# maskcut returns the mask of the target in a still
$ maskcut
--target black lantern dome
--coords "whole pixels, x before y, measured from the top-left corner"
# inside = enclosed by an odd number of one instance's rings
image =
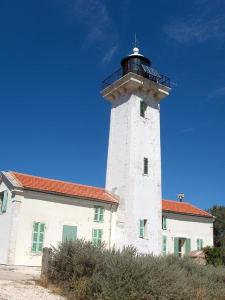
[[[143,56],[143,55],[139,53],[139,49],[136,47],[134,48],[133,49],[133,53],[126,57],[121,60],[122,72],[122,76],[123,76],[128,73],[131,72],[138,74],[145,77],[145,73],[143,69],[142,65],[146,65],[150,67],[151,65],[151,61],[147,58]]]

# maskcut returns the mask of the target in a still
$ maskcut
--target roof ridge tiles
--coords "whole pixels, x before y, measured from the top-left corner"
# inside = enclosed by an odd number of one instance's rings
[[[59,182],[63,183],[70,184],[83,187],[87,187],[95,189],[100,190],[107,192],[104,188],[100,187],[93,186],[84,184],[77,183],[69,181],[62,180],[58,179],[56,179],[40,176],[28,174],[14,171],[9,171],[9,173],[13,175],[14,174],[23,175],[21,176],[26,176],[34,178],[37,178],[43,180],[47,180],[55,182]],[[19,180],[17,177],[16,179],[19,181]]]
[[[72,182],[55,179],[27,174],[14,171],[10,171],[8,172],[1,172],[11,176],[11,178],[15,178],[15,182],[19,183],[23,189],[48,193],[54,193],[60,195],[76,197],[80,198],[117,204],[119,203],[119,197],[113,194],[109,191],[103,188],[92,186],[80,184]],[[162,199],[162,210],[165,211],[183,214],[199,216],[205,217],[209,217],[213,218],[213,216],[207,212],[187,202],[181,202],[174,200],[170,200]],[[11,179],[12,185],[14,181]]]
[[[169,211],[184,214],[195,215],[197,216],[210,217],[214,218],[213,217],[211,214],[204,210],[199,208],[192,204],[191,203],[182,201],[182,202],[177,201],[173,200],[168,200],[162,199],[163,209],[165,211]],[[174,205],[171,205],[172,204]]]

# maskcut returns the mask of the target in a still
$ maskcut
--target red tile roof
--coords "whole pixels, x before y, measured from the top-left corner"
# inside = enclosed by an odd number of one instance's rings
[[[29,175],[16,172],[9,172],[10,175],[14,177],[23,189],[59,194],[72,197],[78,197],[87,199],[92,200],[101,201],[111,203],[118,204],[118,199],[102,188],[95,187],[68,182]],[[198,208],[188,203],[169,200],[162,200],[162,210],[164,211],[183,214],[193,215],[207,217],[214,217],[205,211]]]
[[[186,202],[181,202],[169,200],[162,200],[162,210],[165,211],[176,213],[192,215],[199,216],[208,217],[212,218],[213,216],[207,212],[196,207]]]
[[[93,200],[99,200],[105,202],[118,204],[118,200],[109,193],[103,189],[95,187],[77,184],[69,182],[63,181],[44,178],[15,172],[9,172],[19,183],[24,189],[53,193],[61,194],[66,196],[79,197],[88,199]]]

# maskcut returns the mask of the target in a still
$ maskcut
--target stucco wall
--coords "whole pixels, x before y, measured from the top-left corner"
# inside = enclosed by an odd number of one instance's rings
[[[13,206],[11,198],[11,194],[5,183],[2,182],[0,185],[0,192],[7,190],[8,190],[9,199],[8,202],[7,207],[7,211],[4,213],[0,213],[0,264],[7,264],[8,260],[8,251],[9,247],[10,231],[11,222],[12,206]]]
[[[167,253],[170,254],[174,253],[174,237],[185,238],[191,238],[191,251],[197,250],[197,239],[203,239],[203,246],[213,246],[213,224],[212,219],[203,217],[191,216],[179,214],[169,213],[162,213],[167,219],[167,229],[162,231],[163,235],[167,236]]]
[[[86,239],[87,240],[92,240],[92,229],[96,228],[99,229],[103,229],[103,240],[108,246],[110,241],[110,225],[111,205],[100,202],[91,201],[53,195],[35,192],[30,192],[26,191],[24,200],[21,204],[20,215],[20,221],[18,226],[15,261],[15,265],[24,265],[37,266],[41,265],[41,254],[36,254],[31,252],[33,226],[33,222],[40,222],[45,223],[46,226],[44,240],[44,247],[55,246],[62,241],[62,235],[63,225],[68,225],[77,226],[77,237]],[[94,222],[94,205],[100,205],[105,207],[104,222],[100,223]],[[115,212],[112,212],[112,226],[115,226],[114,216]],[[111,210],[115,209],[113,206]]]

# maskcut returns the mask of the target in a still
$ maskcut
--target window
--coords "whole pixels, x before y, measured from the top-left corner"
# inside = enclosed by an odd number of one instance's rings
[[[63,231],[62,238],[62,242],[69,241],[73,241],[77,239],[77,227],[75,226],[63,225]]]
[[[147,105],[144,101],[140,101],[140,115],[141,117],[145,117],[147,106]]]
[[[146,235],[147,220],[145,219],[141,219],[139,222],[139,236],[140,238],[144,238]]]
[[[163,236],[163,255],[166,255],[167,253],[167,237],[165,236]]]
[[[184,255],[184,254],[188,254],[191,250],[191,239],[187,238],[174,238],[174,253],[176,256],[180,256],[180,257]]]
[[[97,246],[101,244],[102,240],[103,230],[101,229],[93,229],[92,232],[92,240],[93,244]]]
[[[197,239],[197,250],[201,250],[203,247],[203,239]]]
[[[7,209],[8,196],[8,192],[6,189],[4,192],[3,190],[0,194],[0,213],[5,213]]]
[[[99,206],[95,206],[94,209],[94,221],[97,222],[103,222],[104,220],[104,207]]]
[[[32,252],[42,252],[44,239],[45,225],[44,223],[36,222],[34,222],[33,227],[32,244]]]
[[[3,202],[4,192],[1,192],[0,195],[0,213],[2,213]]]
[[[148,175],[148,158],[144,158],[143,174],[145,175]]]
[[[167,218],[166,217],[162,217],[162,229],[165,230],[167,229]]]

